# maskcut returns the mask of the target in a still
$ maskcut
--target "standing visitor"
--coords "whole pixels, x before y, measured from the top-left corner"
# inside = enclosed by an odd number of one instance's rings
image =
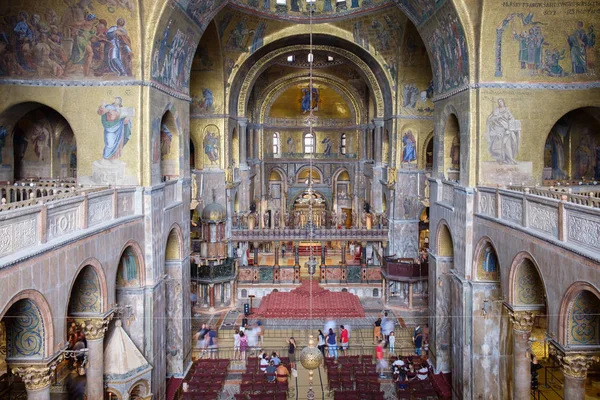
[[[393,354],[395,351],[395,335],[393,331],[391,331],[389,337],[389,350],[390,354]]]
[[[330,328],[327,337],[327,343],[329,351],[329,356],[331,357],[335,357],[336,361],[338,357],[336,339],[336,335],[333,330],[333,329]]]
[[[296,368],[295,357],[296,343],[294,338],[291,336],[289,340],[288,338],[288,356],[290,363],[291,368],[294,369]]]
[[[239,358],[240,352],[240,334],[238,329],[236,328],[233,336],[234,342],[234,351],[233,358],[236,359],[241,359]]]
[[[318,348],[321,352],[322,354],[324,358],[325,356],[325,336],[321,330],[318,330],[319,334],[318,335]]]
[[[349,339],[349,333],[347,329],[346,330],[343,324],[339,327],[341,328],[340,337],[341,348],[345,356],[347,355],[347,351]]]
[[[245,361],[246,359],[246,353],[248,349],[248,339],[242,330],[239,335],[240,335],[240,359]]]
[[[381,318],[379,318],[375,321],[374,325],[373,338],[373,344],[377,344],[381,339],[381,325],[382,321]]]
[[[383,347],[385,342],[382,339],[381,342],[380,340],[376,349],[377,369],[380,375],[378,376],[381,378],[385,378],[385,374],[384,373],[386,366],[386,360],[385,362]]]
[[[415,330],[414,336],[413,339],[415,347],[415,354],[417,355],[421,355],[422,344],[423,338],[422,332],[420,326],[418,326]]]

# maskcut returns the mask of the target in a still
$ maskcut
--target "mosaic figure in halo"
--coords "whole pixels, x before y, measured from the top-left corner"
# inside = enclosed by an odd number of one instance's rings
[[[320,100],[319,91],[317,88],[313,87],[312,90],[312,95],[309,87],[302,89],[302,98],[301,107],[303,114],[311,110],[318,111],[318,104]]]
[[[216,164],[219,159],[219,137],[218,133],[214,132],[208,132],[205,137],[203,143],[205,153],[211,162],[211,164]]]
[[[402,140],[403,146],[403,154],[402,158],[403,162],[411,162],[417,160],[416,151],[416,140],[411,130],[408,130],[403,136]]]
[[[115,97],[114,102],[108,105],[104,103],[100,106],[97,112],[101,117],[101,121],[104,128],[104,141],[105,145],[103,153],[103,158],[107,160],[112,160],[120,158],[123,147],[127,144],[131,135],[133,110],[123,107],[121,97]]]
[[[588,36],[584,29],[583,21],[578,21],[576,30],[572,33],[567,35],[567,41],[569,45],[572,70],[573,74],[583,74],[588,72],[586,57],[588,47],[593,47],[595,43],[590,44]]]

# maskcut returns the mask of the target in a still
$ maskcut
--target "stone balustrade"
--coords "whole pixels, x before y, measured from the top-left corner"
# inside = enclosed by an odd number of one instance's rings
[[[547,189],[529,188],[515,188],[505,189],[499,188],[479,187],[476,202],[476,212],[481,216],[490,217],[504,224],[519,226],[540,235],[563,242],[568,247],[598,254],[600,253],[600,209],[598,205],[599,199],[595,197],[559,192]]]
[[[286,228],[282,229],[232,229],[232,240],[241,242],[254,241],[273,241],[277,240],[284,241],[306,241],[310,240],[317,241],[334,241],[355,240],[362,239],[370,241],[388,241],[388,229],[369,229],[363,228],[341,229],[334,229],[320,228],[314,229],[311,238],[309,229],[297,228]]]
[[[136,214],[136,201],[136,188],[109,189],[105,188],[87,188],[50,196],[27,200],[21,207],[13,208],[17,203],[5,205],[0,215],[0,258],[4,256],[54,240],[103,223]]]
[[[584,185],[580,186],[566,186],[536,187],[514,186],[510,186],[506,189],[514,191],[525,192],[530,194],[554,199],[561,200],[562,196],[566,195],[566,201],[590,207],[600,208],[600,187],[595,185]]]
[[[45,203],[77,196],[87,193],[91,193],[95,191],[100,191],[108,189],[108,187],[88,188],[64,187],[58,186],[54,187],[32,186],[4,186],[0,188],[0,193],[2,200],[2,204],[0,204],[0,211],[12,210],[29,206]]]

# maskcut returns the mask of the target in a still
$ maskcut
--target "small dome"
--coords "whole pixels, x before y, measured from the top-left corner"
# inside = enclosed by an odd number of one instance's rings
[[[209,204],[204,208],[202,212],[201,217],[203,221],[220,221],[225,220],[226,216],[226,211],[223,205],[222,205],[216,201],[216,196],[213,191],[213,203]]]

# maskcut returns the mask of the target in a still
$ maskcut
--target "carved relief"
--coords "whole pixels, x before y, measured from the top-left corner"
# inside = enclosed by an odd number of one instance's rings
[[[132,215],[134,214],[134,201],[133,194],[122,194],[118,196],[118,216],[121,217]]]
[[[492,217],[496,217],[496,204],[495,195],[490,193],[485,193],[479,192],[479,200],[478,209],[479,213]]]
[[[515,331],[530,333],[532,329],[534,322],[535,317],[540,313],[533,311],[515,311],[509,310],[509,315]]]
[[[12,245],[13,239],[11,229],[11,225],[8,226],[0,227],[0,255],[8,254],[8,253],[12,252]]]
[[[443,186],[442,201],[451,205],[454,203],[454,187],[450,185],[444,184]]]
[[[36,244],[38,237],[36,227],[36,219],[27,219],[0,228],[0,256],[11,253],[16,251]]]
[[[528,216],[529,220],[529,225],[533,228],[541,230],[550,234],[554,234],[556,232],[558,225],[558,214],[557,210],[550,207],[532,204],[530,204]]]
[[[79,224],[78,221],[78,214],[77,209],[74,209],[54,214],[48,217],[48,226],[47,239],[50,240],[77,230]]]
[[[522,220],[522,203],[519,201],[506,198],[503,198],[501,205],[501,218],[511,220],[520,224],[521,224]]]
[[[600,222],[573,215],[568,215],[568,239],[593,248],[596,249],[600,246]]]
[[[42,389],[47,387],[50,385],[53,374],[54,365],[30,365],[28,366],[20,366],[12,368],[13,374],[20,376],[25,384],[27,390],[33,391]]]
[[[75,319],[77,325],[81,327],[86,336],[87,340],[95,340],[102,339],[104,335],[108,328],[109,323],[113,317],[114,314],[110,314],[110,315],[104,318],[79,319]]]
[[[110,199],[103,199],[93,202],[89,202],[88,221],[88,226],[90,227],[95,225],[112,219],[112,204]]]
[[[557,352],[553,353],[560,362],[562,370],[564,374],[574,378],[586,379],[587,370],[591,367],[591,365],[599,361],[600,361],[600,357],[580,354],[562,355]]]

